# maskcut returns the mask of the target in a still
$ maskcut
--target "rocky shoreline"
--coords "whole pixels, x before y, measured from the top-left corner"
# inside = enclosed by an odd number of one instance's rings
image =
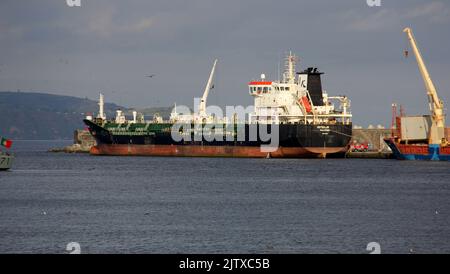
[[[75,130],[74,135],[74,143],[71,145],[61,148],[53,148],[49,150],[48,151],[48,152],[59,153],[89,153],[91,148],[91,147],[96,145],[96,141],[95,140],[89,132],[90,131],[84,130]]]
[[[72,144],[72,145],[61,148],[53,148],[49,150],[48,151],[48,152],[59,153],[89,153],[91,146],[85,146],[78,144]]]

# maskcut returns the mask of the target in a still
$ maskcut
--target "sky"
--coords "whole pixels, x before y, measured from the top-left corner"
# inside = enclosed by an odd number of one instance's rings
[[[98,92],[104,92],[106,101],[129,107],[169,106],[174,103],[192,106],[194,97],[201,97],[214,59],[219,59],[213,89],[208,98],[208,104],[249,106],[254,102],[247,89],[248,82],[265,72],[267,79],[277,80],[279,63],[287,51],[291,51],[300,57],[297,71],[313,66],[324,72],[323,87],[331,95],[346,95],[351,99],[354,124],[365,126],[372,124],[390,126],[392,102],[402,104],[409,115],[429,114],[424,85],[413,55],[406,59],[402,53],[408,45],[403,29],[406,25],[412,28],[439,95],[448,107],[450,99],[450,0],[381,0],[381,6],[370,7],[365,0],[221,0],[81,0],[81,7],[69,7],[65,0],[1,0],[0,5],[0,91],[42,92],[98,99]],[[153,78],[144,77],[155,73]]]

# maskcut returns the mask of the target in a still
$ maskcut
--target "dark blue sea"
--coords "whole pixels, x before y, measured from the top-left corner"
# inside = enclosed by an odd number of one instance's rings
[[[92,156],[85,154],[47,153],[48,148],[66,146],[69,141],[15,141],[16,158],[12,171],[0,173],[0,253],[68,253],[65,248],[69,242],[78,242],[83,253],[367,253],[367,243],[378,242],[382,253],[450,253],[450,162],[411,162],[391,160],[341,159],[239,159],[215,158],[106,157]]]

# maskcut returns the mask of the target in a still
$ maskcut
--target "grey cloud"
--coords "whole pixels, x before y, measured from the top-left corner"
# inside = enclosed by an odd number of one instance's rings
[[[213,59],[219,58],[216,87],[209,100],[211,104],[251,104],[252,100],[246,91],[246,83],[263,72],[271,78],[277,78],[277,65],[284,52],[291,50],[300,55],[300,66],[317,66],[326,72],[324,83],[330,94],[348,94],[353,100],[354,121],[358,124],[388,124],[390,120],[390,106],[393,101],[403,103],[410,113],[422,113],[427,111],[423,85],[414,60],[402,60],[402,52],[406,44],[402,29],[408,25],[413,27],[427,63],[441,95],[446,102],[450,100],[448,75],[450,60],[446,50],[450,44],[448,32],[450,3],[446,1],[407,0],[399,1],[383,1],[380,8],[368,8],[365,0],[317,1],[286,0],[282,1],[231,0],[227,1],[199,0],[154,0],[150,1],[82,0],[82,8],[68,8],[63,0],[26,1],[22,0],[5,0],[0,2],[0,62],[3,66],[0,75],[0,90],[22,90],[41,91],[85,97],[96,98],[99,91],[103,91],[109,101],[132,106],[170,105],[174,102],[191,105],[193,96],[200,96]],[[149,73],[158,75],[150,80],[143,76]]]
[[[398,25],[402,22],[409,20],[419,19],[428,23],[448,23],[450,20],[450,4],[438,1],[430,1],[432,2],[423,3],[416,5],[406,5],[398,9],[381,9],[369,15],[360,13],[362,12],[355,10],[349,11],[344,17],[350,21],[348,28],[352,30],[363,31],[370,31],[386,29]]]

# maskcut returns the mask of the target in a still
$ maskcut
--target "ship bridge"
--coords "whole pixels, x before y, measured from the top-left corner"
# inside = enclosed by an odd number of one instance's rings
[[[248,84],[249,88],[249,94],[253,96],[258,96],[264,94],[271,93],[273,88],[272,83],[274,82],[268,81],[253,81]]]

